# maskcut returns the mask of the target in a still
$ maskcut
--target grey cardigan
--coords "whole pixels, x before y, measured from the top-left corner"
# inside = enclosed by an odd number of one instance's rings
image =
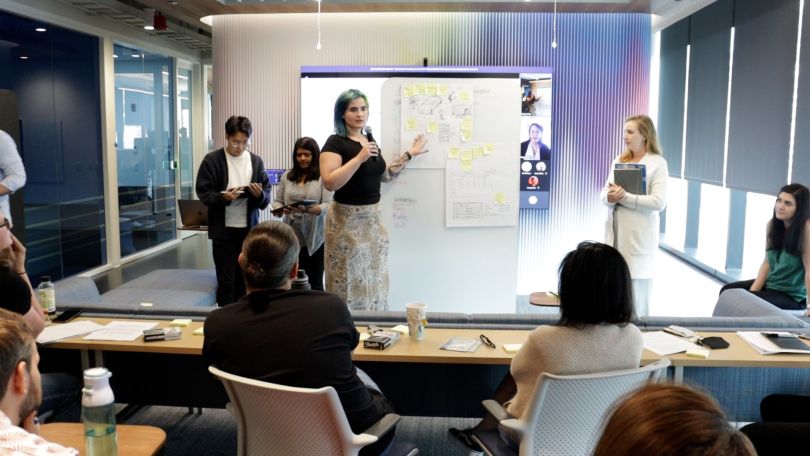
[[[306,182],[303,189],[296,189],[297,183],[290,181],[288,177],[290,171],[288,170],[282,176],[274,191],[274,200],[271,207],[274,210],[300,200],[300,198],[293,198],[293,191],[297,194],[304,193],[304,199],[318,201],[321,211],[320,215],[302,214],[301,232],[299,234],[305,242],[308,253],[311,255],[323,245],[324,239],[324,223],[328,207],[332,201],[333,194],[324,188],[320,179]],[[284,222],[292,225],[291,217],[285,214]]]

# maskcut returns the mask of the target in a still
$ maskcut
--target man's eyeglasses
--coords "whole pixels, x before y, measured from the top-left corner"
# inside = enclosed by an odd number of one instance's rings
[[[2,223],[0,224],[0,228],[6,227],[6,228],[10,229],[10,223],[8,219],[7,219]]]
[[[245,142],[246,143],[238,142],[229,142],[229,144],[232,148],[237,149],[247,149],[249,145],[249,143]]]

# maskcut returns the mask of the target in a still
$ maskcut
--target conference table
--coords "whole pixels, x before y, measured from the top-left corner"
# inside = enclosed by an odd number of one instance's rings
[[[475,396],[485,394],[497,377],[502,377],[515,354],[506,352],[503,344],[523,344],[529,335],[530,330],[514,330],[435,328],[427,327],[424,339],[417,341],[403,335],[400,340],[384,350],[366,349],[361,344],[353,351],[353,360],[376,380],[387,375],[398,383],[407,382],[407,377],[424,378],[429,375],[432,382],[454,382],[460,388],[474,388],[469,394]],[[198,364],[197,376],[205,369],[201,356],[204,336],[194,334],[195,330],[203,326],[203,322],[192,322],[189,326],[183,327],[181,340],[145,342],[141,339],[130,342],[85,340],[80,336],[59,341],[46,346],[58,350],[78,350],[81,354],[82,369],[105,365],[105,354],[112,356],[118,353],[140,354],[147,357],[160,355],[173,356],[171,364],[178,363],[177,355]],[[684,367],[756,367],[760,368],[783,367],[810,367],[810,356],[793,354],[759,355],[734,332],[700,332],[701,337],[720,336],[730,343],[730,348],[710,351],[708,359],[690,357],[683,354],[668,355],[676,383],[682,380]],[[482,344],[474,353],[443,350],[438,348],[452,337],[479,338],[483,333],[497,346],[493,349]],[[642,356],[642,365],[654,362],[663,357],[645,349]],[[490,384],[478,389],[469,385],[477,383],[473,378],[481,375],[493,377],[487,380]],[[106,318],[83,318],[103,325],[114,320]],[[435,386],[439,390],[453,391],[454,384]],[[161,327],[168,327],[171,322],[154,320]],[[150,363],[150,358],[140,357],[136,362]],[[405,402],[410,390],[400,395]],[[459,378],[467,378],[464,385],[460,385]],[[361,334],[367,330],[363,327],[357,327]],[[179,370],[175,375],[183,375],[186,371]],[[117,321],[129,321],[126,319],[113,319]],[[126,362],[123,367],[128,367],[131,362]],[[404,389],[401,384],[394,389]],[[150,320],[131,320],[142,322]]]

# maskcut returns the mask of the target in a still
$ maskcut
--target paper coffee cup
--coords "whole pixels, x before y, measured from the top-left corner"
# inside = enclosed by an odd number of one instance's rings
[[[422,303],[410,303],[406,305],[406,313],[410,339],[419,340],[424,337],[424,328],[426,321],[426,305]]]

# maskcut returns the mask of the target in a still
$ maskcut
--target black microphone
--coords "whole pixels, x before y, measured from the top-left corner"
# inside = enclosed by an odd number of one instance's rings
[[[375,141],[372,134],[372,127],[368,124],[365,128],[366,133],[366,137],[369,142],[375,142]],[[372,155],[371,158],[372,160],[376,161],[377,157],[376,155]],[[378,150],[379,152],[379,147]]]

